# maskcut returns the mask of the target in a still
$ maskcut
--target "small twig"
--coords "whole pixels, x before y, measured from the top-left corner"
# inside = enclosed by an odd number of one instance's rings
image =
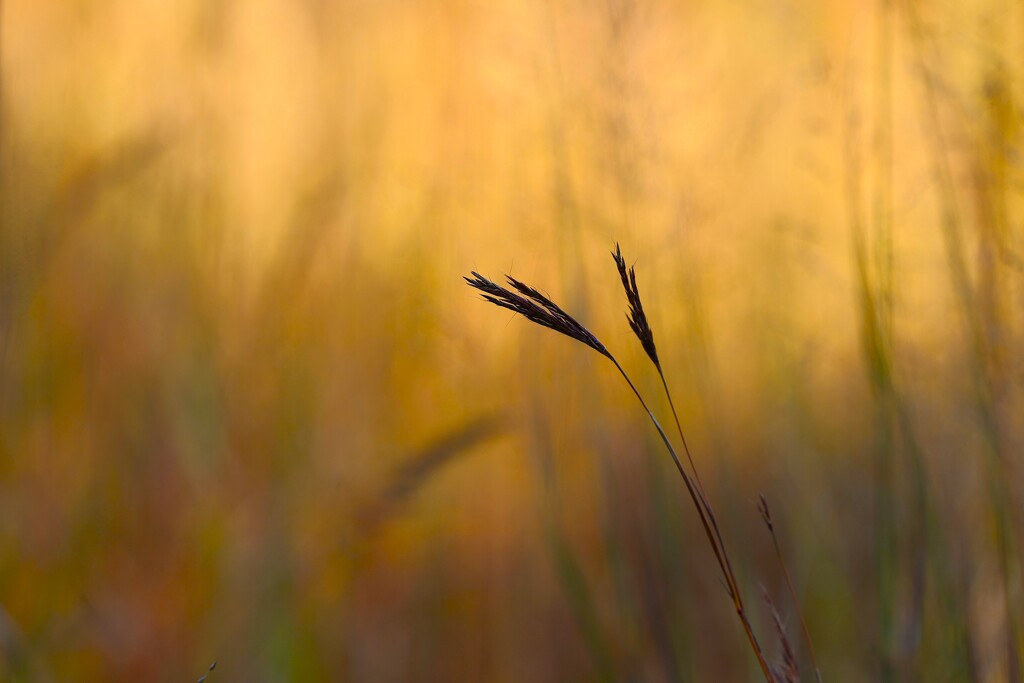
[[[771,536],[778,561],[800,620],[804,637],[812,662],[817,683],[821,683],[822,679],[810,635],[802,609],[781,551],[779,542],[776,535],[766,496],[761,493],[759,507],[762,518]]]
[[[214,671],[217,665],[217,661],[213,661],[209,667],[206,673],[198,679],[197,683],[205,683],[210,673]]]
[[[766,588],[762,585],[762,592],[763,598],[771,614],[781,649],[782,659],[780,664],[773,667],[773,673],[779,683],[800,683],[799,666],[794,652],[781,617],[771,597]]]

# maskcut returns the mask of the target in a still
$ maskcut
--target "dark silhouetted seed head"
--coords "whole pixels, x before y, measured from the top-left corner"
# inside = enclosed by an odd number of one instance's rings
[[[507,275],[507,282],[517,291],[512,291],[487,279],[478,273],[472,272],[472,277],[464,277],[467,284],[481,292],[484,299],[496,305],[513,311],[538,324],[570,337],[585,344],[605,356],[611,357],[605,346],[581,324],[552,301],[535,289]]]
[[[637,286],[634,268],[627,269],[618,244],[616,244],[616,250],[612,253],[626,294],[629,307],[627,318],[631,328],[641,343],[646,353],[660,372],[661,368],[652,332],[643,309]]]

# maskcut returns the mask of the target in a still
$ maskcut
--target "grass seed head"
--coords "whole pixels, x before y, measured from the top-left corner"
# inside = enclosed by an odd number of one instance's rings
[[[770,611],[781,651],[781,661],[771,667],[774,678],[780,683],[800,683],[799,665],[796,658],[795,652],[788,637],[783,621],[774,603],[766,589],[762,585],[762,591],[765,602]]]
[[[636,281],[635,271],[633,267],[627,268],[618,243],[615,252],[612,252],[627,298],[629,309],[627,318],[631,328],[641,343],[646,353],[660,372],[661,368],[654,340],[653,334],[643,309]]]
[[[481,292],[484,299],[496,305],[516,312],[531,321],[579,341],[605,356],[611,358],[605,346],[586,328],[556,304],[537,290],[510,276],[506,276],[508,283],[516,292],[497,284],[474,271],[471,277],[463,277],[468,285]]]

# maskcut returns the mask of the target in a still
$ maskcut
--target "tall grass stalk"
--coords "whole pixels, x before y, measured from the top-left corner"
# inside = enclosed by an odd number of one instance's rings
[[[486,301],[518,313],[530,321],[558,332],[590,347],[611,361],[622,376],[652,422],[678,471],[698,515],[721,572],[729,596],[766,681],[774,683],[772,673],[750,623],[745,605],[714,512],[692,477],[688,474],[668,436],[629,376],[619,362],[593,334],[551,300],[537,290],[514,278],[507,276],[511,290],[495,283],[474,271],[471,277],[464,278],[467,284],[481,292]]]

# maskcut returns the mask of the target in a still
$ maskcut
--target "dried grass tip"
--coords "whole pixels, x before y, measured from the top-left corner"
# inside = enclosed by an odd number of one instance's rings
[[[759,503],[758,508],[762,518],[767,527],[770,532],[774,532],[773,522],[766,497],[764,494],[759,494]]]
[[[799,667],[794,650],[789,639],[782,619],[775,605],[766,589],[762,585],[762,593],[766,604],[770,611],[781,651],[781,660],[771,667],[773,677],[780,683],[801,683]]]
[[[636,281],[635,271],[633,267],[627,268],[618,243],[616,243],[616,250],[612,253],[628,300],[629,310],[627,317],[630,326],[642,345],[645,351],[658,370],[662,371],[654,341],[653,334],[643,309]]]
[[[488,279],[474,271],[471,277],[463,277],[467,284],[481,292],[484,299],[498,306],[509,309],[535,323],[541,325],[579,341],[605,356],[611,357],[605,346],[586,328],[552,301],[535,289],[510,276],[506,276],[508,282],[516,291],[514,292]]]

